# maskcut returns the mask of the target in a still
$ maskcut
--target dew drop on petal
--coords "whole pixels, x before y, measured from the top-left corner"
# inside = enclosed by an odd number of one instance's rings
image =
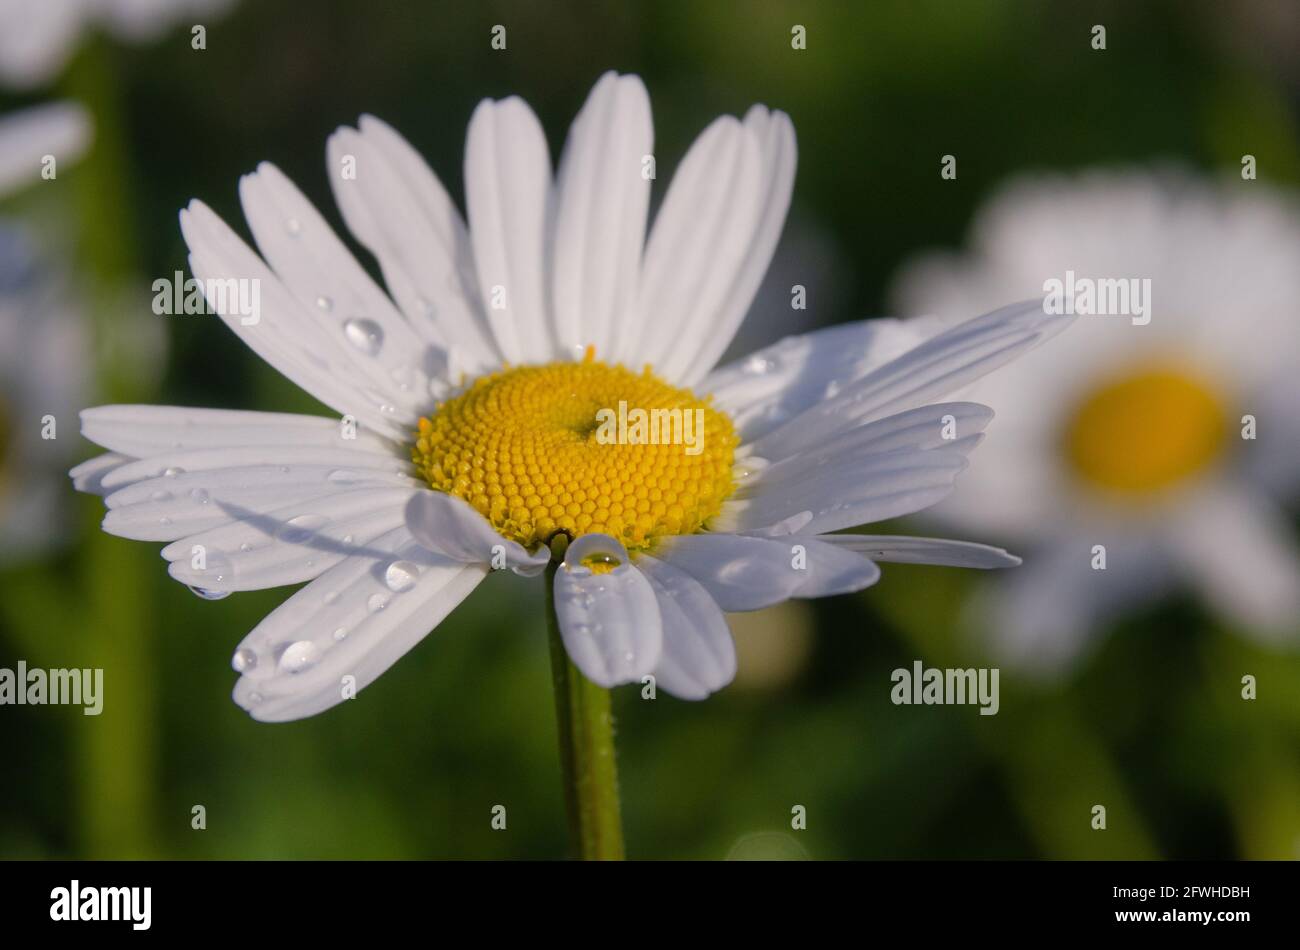
[[[163,472],[163,476],[166,477],[172,478],[184,473],[186,471],[182,468],[177,466],[172,466],[166,468]]]
[[[303,514],[290,519],[278,530],[277,536],[281,541],[291,544],[304,544],[316,534],[328,523],[329,519],[321,515],[311,514]]]
[[[383,610],[387,605],[389,601],[389,596],[381,593],[375,593],[368,598],[367,603],[368,610],[372,612],[377,612]]]
[[[410,589],[415,583],[419,573],[419,567],[412,562],[399,560],[391,563],[387,568],[385,574],[385,582],[389,589],[395,592],[402,592]]]
[[[383,330],[377,323],[369,319],[353,317],[344,322],[344,332],[347,339],[354,347],[369,356],[375,356],[383,346]]]
[[[333,306],[333,302],[331,298],[327,296],[321,295],[316,298],[316,305],[319,310],[327,312],[331,310]]]
[[[230,595],[231,591],[221,591],[204,588],[197,586],[190,585],[188,589],[196,595],[203,599],[213,601],[223,599]]]
[[[285,224],[287,232],[292,236],[296,237],[300,235],[301,231],[301,222],[296,218],[290,218],[286,220]]]
[[[278,665],[280,671],[295,674],[303,672],[315,665],[320,660],[320,650],[311,640],[301,640],[293,643],[286,647],[280,657]]]
[[[244,673],[256,667],[258,659],[257,654],[252,650],[245,647],[237,650],[232,658],[231,664],[233,669],[237,672]]]
[[[201,488],[193,488],[190,493],[190,498],[199,504],[207,504],[210,499],[209,493],[205,490]]]
[[[153,491],[150,496],[150,500],[157,502],[167,501],[173,497],[171,493],[166,491]]]
[[[345,639],[348,632],[345,627],[340,627],[335,629],[332,636],[335,641],[341,641]]]

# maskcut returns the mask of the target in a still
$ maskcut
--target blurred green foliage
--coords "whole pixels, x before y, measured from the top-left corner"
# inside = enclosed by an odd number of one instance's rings
[[[100,124],[97,149],[71,176],[80,236],[73,267],[91,282],[137,279],[139,309],[149,308],[149,281],[187,267],[175,213],[197,195],[245,234],[235,186],[260,159],[276,162],[341,230],[322,165],[326,135],[366,111],[390,121],[424,153],[454,196],[460,193],[464,125],[480,97],[520,93],[538,110],[557,155],[569,121],[604,68],[643,74],[654,105],[661,186],[694,135],[715,116],[761,101],[791,113],[800,139],[795,212],[826,232],[849,267],[843,303],[831,313],[810,300],[818,324],[880,315],[890,273],[914,249],[960,243],[972,211],[998,181],[1021,169],[1171,158],[1211,173],[1234,173],[1246,140],[1269,180],[1298,181],[1297,93],[1251,45],[1231,42],[1235,4],[986,2],[532,4],[245,0],[228,18],[208,24],[208,49],[194,52],[184,27],[143,49],[91,42],[55,90],[87,100]],[[811,605],[813,651],[775,686],[730,688],[702,705],[616,694],[628,853],[634,857],[725,857],[745,836],[775,831],[775,853],[802,850],[814,858],[989,857],[1295,857],[1300,846],[1300,659],[1259,652],[1181,600],[1128,620],[1066,682],[1033,685],[1004,674],[1000,715],[984,718],[968,707],[896,707],[889,702],[890,671],[922,656],[930,665],[985,665],[977,647],[956,634],[956,615],[976,578],[953,569],[889,567],[875,589]],[[235,643],[288,594],[271,590],[205,603],[168,578],[150,546],[100,534],[101,503],[67,489],[80,528],[64,551],[1,574],[0,665],[105,666],[106,702],[98,719],[70,707],[0,708],[8,780],[0,784],[0,855],[6,857],[359,858],[559,857],[565,834],[539,584],[493,577],[417,649],[357,699],[310,721],[273,726],[254,723],[228,699]],[[304,412],[321,408],[253,357],[214,319],[162,316],[172,351],[159,387],[141,366],[104,365],[104,398]],[[1092,23],[1108,25],[1108,49],[1097,53],[1087,44]],[[960,155],[959,180],[940,181],[939,157]],[[1241,673],[1259,676],[1259,700],[1239,700]],[[1108,804],[1109,830],[1090,830],[1090,806]],[[508,831],[490,830],[492,805],[508,806]],[[789,832],[790,808],[807,807],[807,831]],[[489,49],[489,29],[507,25],[508,50]],[[790,27],[807,26],[808,50],[790,50]],[[207,830],[191,830],[192,806],[206,807]]]

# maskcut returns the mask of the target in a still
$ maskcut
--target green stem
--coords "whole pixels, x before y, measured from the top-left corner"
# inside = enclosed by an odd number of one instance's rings
[[[104,713],[76,731],[81,744],[81,815],[85,856],[93,859],[158,857],[155,790],[157,781],[157,706],[152,617],[148,597],[149,555],[100,531],[101,504],[82,500],[88,533],[81,549],[86,614],[96,619],[85,631],[84,647],[87,665],[105,670]],[[72,172],[80,214],[80,259],[90,291],[104,301],[117,301],[121,288],[136,280],[135,232],[130,200],[129,161],[116,69],[105,41],[87,43],[69,69],[63,90],[90,110],[95,120],[95,139],[90,154]],[[132,363],[129,346],[123,346],[119,306],[109,302],[92,310],[100,396],[110,402],[144,402],[150,392],[149,376]]]
[[[562,772],[573,856],[582,860],[623,860],[624,852],[614,741],[613,717],[609,690],[593,684],[571,663],[560,635],[553,594],[556,564],[552,561],[545,574],[547,616]]]

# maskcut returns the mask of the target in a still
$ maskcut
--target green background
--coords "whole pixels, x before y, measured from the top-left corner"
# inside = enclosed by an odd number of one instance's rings
[[[642,74],[652,97],[661,188],[693,137],[715,116],[762,102],[792,115],[800,149],[791,233],[815,234],[820,252],[808,261],[783,242],[777,266],[817,271],[806,319],[821,325],[883,314],[890,275],[916,249],[960,245],[972,212],[1000,181],[1021,170],[1169,159],[1209,172],[1235,173],[1243,151],[1257,154],[1263,181],[1300,181],[1295,62],[1259,11],[1284,4],[967,2],[539,4],[247,0],[207,27],[207,50],[193,51],[184,24],[143,48],[94,37],[50,92],[80,98],[96,115],[98,143],[56,199],[76,230],[70,265],[94,302],[101,288],[129,283],[133,308],[148,315],[152,280],[188,268],[175,213],[198,196],[245,235],[236,181],[262,159],[277,163],[343,233],[324,173],[325,137],[369,111],[400,129],[459,197],[465,124],[479,99],[519,93],[537,110],[557,155],[569,122],[601,71]],[[863,593],[767,612],[737,625],[741,670],[737,684],[701,704],[615,693],[627,852],[635,858],[722,858],[732,853],[823,858],[1285,857],[1300,855],[1300,660],[1261,652],[1208,616],[1189,595],[1131,617],[1062,681],[1035,684],[1003,671],[1000,714],[981,718],[973,707],[891,705],[890,671],[922,657],[931,666],[988,666],[988,658],[956,632],[955,617],[979,577],[953,569],[886,566],[883,582]],[[0,666],[105,667],[106,706],[97,719],[74,707],[1,707],[0,857],[546,858],[564,854],[565,835],[540,581],[495,577],[360,698],[303,723],[259,725],[230,702],[230,656],[240,638],[289,593],[273,589],[206,603],[167,577],[156,547],[100,534],[101,503],[66,489],[77,527],[60,551],[0,573]],[[101,400],[321,412],[209,316],[162,317],[171,351],[162,373],[110,352],[117,327],[108,307],[90,307],[102,346]],[[757,345],[802,328],[776,324],[746,340]],[[959,180],[940,180],[939,157],[959,155]],[[1258,676],[1259,700],[1240,700],[1242,674]],[[507,26],[508,50],[490,49],[490,28]],[[1107,25],[1107,50],[1090,48],[1092,24]],[[1108,830],[1089,827],[1095,803],[1107,805]],[[791,25],[807,27],[807,50],[791,50]],[[491,807],[507,806],[507,830],[491,830]],[[807,808],[807,830],[789,829],[794,805]],[[193,806],[205,806],[207,830],[191,829]],[[0,111],[37,100],[7,96]]]

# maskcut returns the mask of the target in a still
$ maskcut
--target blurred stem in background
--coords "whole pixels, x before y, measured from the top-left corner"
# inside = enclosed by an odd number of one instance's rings
[[[593,684],[571,662],[560,635],[553,594],[556,563],[552,560],[545,573],[546,606],[561,763],[572,855],[583,860],[622,860],[624,853],[610,691]]]
[[[147,588],[148,550],[97,530],[102,507],[98,499],[86,499],[84,507],[89,524],[80,551],[81,589],[87,593],[80,629],[86,633],[86,665],[104,669],[104,705],[102,714],[77,729],[82,852],[89,859],[159,857],[154,834],[156,771],[156,674],[151,640],[153,620]],[[94,116],[95,138],[91,153],[73,175],[80,230],[79,257],[90,299],[98,378],[97,396],[108,402],[143,402],[151,376],[130,365],[131,343],[118,338],[126,331],[118,323],[119,289],[136,281],[137,265],[121,104],[111,48],[101,39],[87,42],[67,73],[63,92],[82,103]]]

